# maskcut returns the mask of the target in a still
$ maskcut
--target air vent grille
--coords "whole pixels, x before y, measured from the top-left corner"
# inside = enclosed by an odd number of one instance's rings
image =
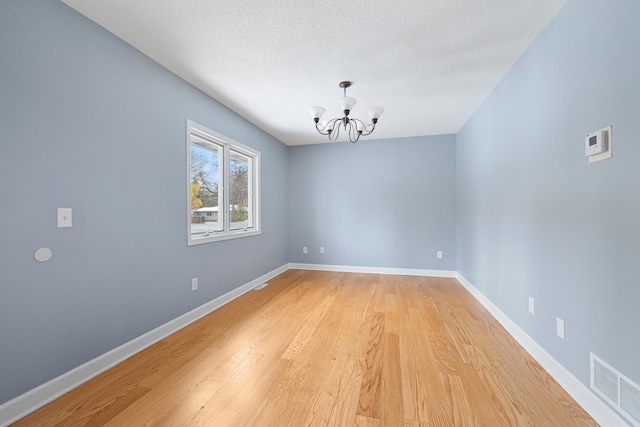
[[[618,384],[619,376],[600,361],[596,359],[594,362],[594,369],[593,371],[595,388],[605,395],[609,399],[613,402],[618,402]]]
[[[640,425],[640,390],[638,386],[621,378],[620,387],[620,395],[621,409],[632,417],[636,421],[636,425]]]
[[[633,426],[640,427],[640,387],[629,379],[593,354],[591,352],[591,388],[605,400],[629,420]]]

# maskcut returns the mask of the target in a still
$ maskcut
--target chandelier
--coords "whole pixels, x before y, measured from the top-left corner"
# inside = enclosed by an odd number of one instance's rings
[[[366,124],[361,120],[353,118],[349,118],[349,113],[357,102],[355,98],[346,96],[346,91],[353,83],[349,81],[342,81],[339,85],[344,91],[344,96],[338,99],[338,101],[344,114],[342,118],[335,118],[320,124],[320,119],[326,110],[325,108],[318,106],[309,107],[309,110],[314,120],[317,131],[321,134],[328,136],[330,141],[336,141],[339,135],[341,126],[348,133],[349,139],[352,143],[357,142],[361,136],[366,136],[371,134],[375,128],[379,117],[384,111],[383,107],[376,106],[368,108],[368,113],[371,120],[371,124]]]

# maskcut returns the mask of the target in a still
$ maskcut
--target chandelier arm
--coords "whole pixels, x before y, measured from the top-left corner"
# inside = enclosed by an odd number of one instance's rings
[[[376,124],[373,124],[369,125],[365,125],[365,130],[367,131],[363,131],[361,135],[366,136],[371,134],[375,129]],[[369,128],[370,126],[370,130]]]
[[[359,140],[360,134],[357,130],[357,126],[352,123],[350,123],[349,132],[349,140],[353,143],[357,142]]]
[[[321,129],[316,123],[316,129],[320,134],[325,136],[330,134],[328,132],[324,132],[323,129],[325,128]]]
[[[361,124],[363,131],[360,135],[361,136],[366,136],[372,133],[375,128],[375,124],[367,124],[361,120],[352,118],[350,120]]]
[[[334,125],[333,129],[335,129],[335,122],[342,119],[331,119],[323,126],[321,126],[320,122],[316,122],[315,125],[318,132],[323,135],[330,135],[330,132],[327,131],[327,129],[332,122],[334,122]]]
[[[336,124],[338,125],[334,127],[333,132],[330,132],[329,135],[329,139],[331,142],[335,142],[337,139],[339,135],[340,131],[340,124]],[[332,119],[332,121],[337,121],[342,119]]]

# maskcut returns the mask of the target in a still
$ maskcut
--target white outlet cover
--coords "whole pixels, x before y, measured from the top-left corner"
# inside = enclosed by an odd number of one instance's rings
[[[531,314],[535,314],[535,302],[533,298],[531,297],[529,297],[529,311]]]
[[[563,319],[557,318],[557,335],[562,339],[566,338],[565,337],[565,324]]]

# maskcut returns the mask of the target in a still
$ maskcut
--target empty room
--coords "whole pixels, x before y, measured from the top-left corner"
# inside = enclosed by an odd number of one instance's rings
[[[218,0],[0,0],[0,426],[541,426],[640,426],[640,172],[633,153],[640,154],[640,86],[640,3],[634,0],[449,1],[445,0],[261,2]]]

